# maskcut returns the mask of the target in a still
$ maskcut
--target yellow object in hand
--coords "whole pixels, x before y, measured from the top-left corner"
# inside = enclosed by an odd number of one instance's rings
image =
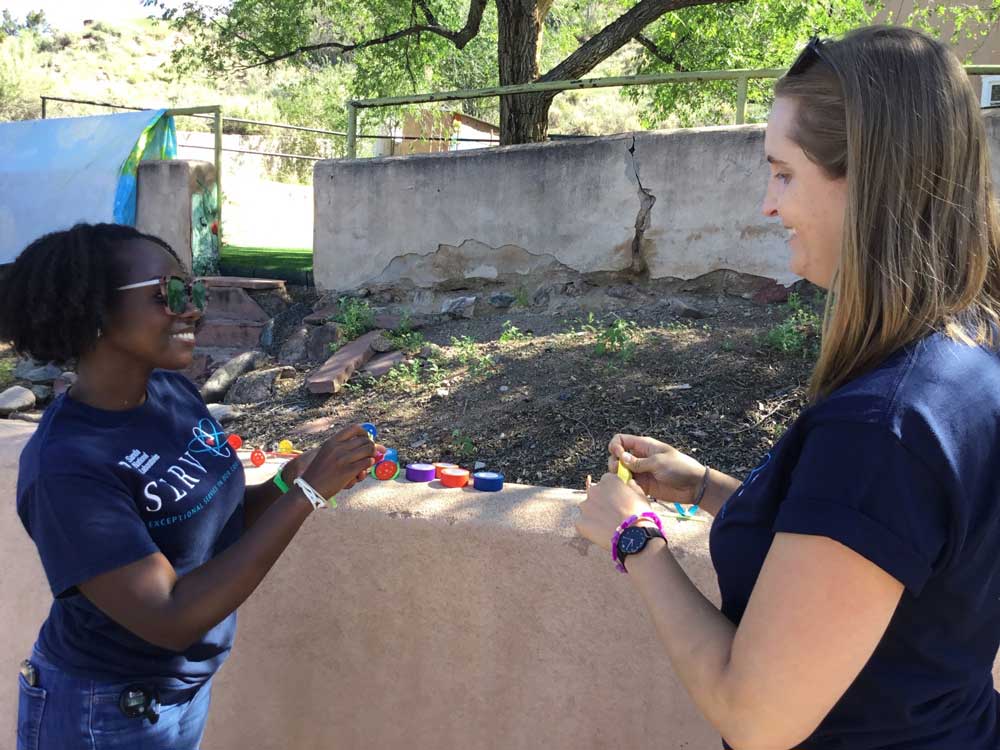
[[[283,453],[293,453],[293,444],[288,439],[284,439],[279,442],[278,447],[278,452]]]
[[[632,479],[632,475],[631,471],[627,468],[621,460],[619,460],[617,470],[617,475],[623,482],[628,483]]]

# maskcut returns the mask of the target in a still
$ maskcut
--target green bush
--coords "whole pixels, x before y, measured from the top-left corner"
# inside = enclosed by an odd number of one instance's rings
[[[784,353],[806,356],[814,356],[818,353],[822,323],[822,318],[810,305],[804,302],[797,293],[791,293],[785,306],[787,317],[768,331],[764,338],[765,345],[770,349]]]
[[[353,298],[341,297],[339,301],[340,312],[334,319],[339,323],[343,334],[346,341],[353,340],[375,328],[375,314],[367,301]]]
[[[526,340],[530,338],[531,334],[522,331],[509,320],[504,322],[499,339],[500,342],[517,342]]]
[[[639,336],[639,327],[635,322],[620,318],[617,318],[597,334],[597,342],[595,346],[595,351],[598,355],[615,358],[623,363],[628,362],[635,354],[636,340]]]
[[[472,375],[481,375],[493,373],[496,368],[495,363],[489,355],[479,352],[476,342],[469,336],[452,337],[451,342],[452,346],[455,350],[454,357],[457,362],[467,367]]]

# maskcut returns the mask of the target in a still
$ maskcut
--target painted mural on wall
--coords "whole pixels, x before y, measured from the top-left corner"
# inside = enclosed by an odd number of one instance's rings
[[[196,276],[218,275],[220,251],[218,211],[219,205],[217,184],[206,185],[199,179],[197,188],[192,195],[192,259],[193,271]]]

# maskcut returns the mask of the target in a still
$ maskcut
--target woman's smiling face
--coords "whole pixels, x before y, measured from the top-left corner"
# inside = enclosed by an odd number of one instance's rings
[[[791,252],[790,270],[822,288],[829,288],[840,261],[847,199],[847,182],[845,178],[830,178],[791,138],[796,118],[798,103],[789,97],[777,97],[772,109],[765,134],[765,150],[770,169],[770,176],[762,209],[763,215],[779,219],[789,232],[789,244]]]

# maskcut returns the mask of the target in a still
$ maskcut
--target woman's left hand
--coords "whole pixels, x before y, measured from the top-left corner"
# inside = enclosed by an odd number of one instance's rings
[[[587,500],[579,505],[581,513],[575,525],[578,533],[609,552],[611,540],[619,525],[628,517],[652,511],[644,491],[632,480],[626,485],[617,475],[606,473],[599,482],[589,487]]]
[[[291,485],[295,479],[303,474],[315,458],[319,448],[314,448],[301,454],[284,465],[281,470],[282,478],[286,484]],[[363,481],[368,472],[367,470],[360,474],[345,487],[345,489],[352,487],[358,482]],[[376,443],[376,451],[380,450],[384,453],[386,448]]]

